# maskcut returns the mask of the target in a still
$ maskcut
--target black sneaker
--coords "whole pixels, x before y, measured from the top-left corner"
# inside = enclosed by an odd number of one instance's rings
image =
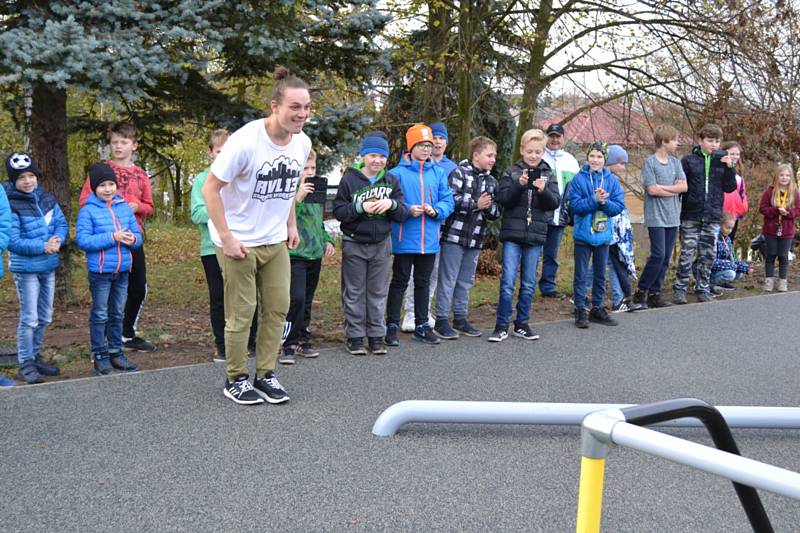
[[[108,356],[99,354],[94,356],[93,361],[94,373],[99,376],[100,375],[107,375],[113,373],[113,367]]]
[[[261,396],[254,388],[250,382],[247,374],[239,374],[233,382],[226,380],[223,390],[224,395],[236,403],[243,405],[252,405],[264,403],[264,400]]]
[[[448,319],[444,319],[437,319],[433,330],[435,334],[443,339],[452,340],[459,338],[459,333],[450,327]]]
[[[515,324],[513,334],[518,337],[528,340],[535,340],[539,339],[539,335],[534,333],[533,331],[527,323],[522,324]]]
[[[579,328],[584,329],[589,327],[589,311],[585,308],[580,309],[576,308],[575,311],[575,325]]]
[[[482,332],[470,324],[466,318],[462,320],[454,320],[453,328],[463,334],[470,337],[478,337],[482,336]]]
[[[604,325],[611,326],[617,326],[618,322],[610,317],[608,313],[605,308],[601,307],[594,307],[589,313],[588,320],[592,322]]]
[[[315,350],[311,341],[302,341],[295,349],[295,355],[306,358],[315,358],[319,356],[319,351]]]
[[[646,292],[642,291],[637,291],[634,295],[632,300],[631,309],[632,311],[643,310],[649,307],[648,303],[649,299]]]
[[[126,341],[124,341],[123,346],[128,349],[143,352],[152,352],[156,351],[157,347],[153,344],[137,336],[136,336]]]
[[[735,286],[728,282],[724,282],[717,285],[720,288],[725,291],[734,291],[738,289]]]
[[[29,384],[36,384],[44,382],[37,368],[34,360],[27,360],[19,366],[18,376],[20,380],[22,380]]]
[[[213,361],[216,362],[225,362],[226,358],[224,346],[222,347],[217,347],[217,349],[214,356],[213,357]]]
[[[647,306],[650,308],[661,308],[668,307],[672,306],[672,303],[666,300],[662,299],[660,293],[651,294],[647,297]]]
[[[687,298],[686,290],[676,289],[675,288],[672,303],[679,305],[683,305],[688,303]]]
[[[722,295],[726,291],[721,287],[716,285],[712,285],[710,289],[712,294],[716,296]]]
[[[363,338],[348,338],[346,342],[346,348],[348,352],[352,355],[359,356],[367,355],[367,351],[365,347],[363,342]]]
[[[121,371],[130,372],[135,372],[139,370],[138,366],[131,361],[121,352],[118,352],[120,353],[109,354],[110,364],[116,369]]]
[[[56,366],[48,364],[41,358],[41,355],[37,355],[34,360],[36,368],[40,375],[47,376],[56,376],[60,374],[60,369]]]
[[[369,351],[374,355],[383,355],[387,353],[387,350],[382,337],[371,337],[368,339]]]
[[[287,401],[290,399],[286,391],[278,381],[276,377],[272,371],[268,371],[264,378],[260,379],[255,378],[253,384],[256,392],[268,402],[274,404],[282,403]]]
[[[624,299],[617,304],[612,306],[612,313],[629,312],[633,310],[626,300]]]
[[[426,324],[416,327],[414,332],[412,335],[412,339],[427,344],[435,345],[440,343],[442,341],[434,333],[432,329]]]
[[[554,290],[554,291],[546,293],[541,293],[541,296],[547,298],[551,298],[555,299],[562,300],[565,298],[565,294],[562,293],[556,290]]]
[[[401,345],[398,338],[398,324],[387,324],[385,339],[385,345],[391,347],[396,347]]]
[[[508,337],[507,326],[496,325],[494,330],[488,338],[488,342],[501,342]]]
[[[712,295],[707,292],[697,292],[696,295],[697,302],[701,303],[705,303],[713,301]]]
[[[284,346],[280,353],[278,358],[278,362],[282,364],[291,365],[295,364],[295,352],[296,348],[293,346]]]

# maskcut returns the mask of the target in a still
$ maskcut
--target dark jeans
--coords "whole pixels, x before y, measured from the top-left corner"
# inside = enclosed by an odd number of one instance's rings
[[[201,257],[209,291],[209,297],[210,317],[215,344],[219,353],[225,353],[224,330],[225,326],[224,305],[224,287],[222,273],[216,255],[206,255]],[[255,346],[255,340],[257,332],[258,312],[257,309],[252,322],[248,344],[248,346]]]
[[[564,226],[549,225],[545,243],[542,249],[542,271],[539,283],[539,289],[542,294],[549,294],[555,292],[557,288],[556,283],[556,277],[559,265],[558,262],[558,254],[564,230]]]
[[[92,299],[89,324],[90,330],[91,351],[93,355],[118,353],[122,351],[122,326],[123,314],[128,288],[128,271],[116,274],[88,272],[89,288]]]
[[[780,238],[766,237],[766,246],[765,277],[774,277],[774,263],[777,256],[779,264],[779,279],[787,279],[788,269],[788,253],[791,248],[793,238]]]
[[[322,259],[308,260],[297,258],[291,258],[290,308],[287,314],[285,328],[286,335],[284,341],[284,346],[296,346],[299,342],[308,340],[308,329],[310,322],[313,299],[320,276]]]
[[[393,273],[387,300],[387,324],[399,324],[403,296],[411,276],[411,271],[413,266],[414,290],[414,302],[415,322],[416,326],[427,324],[429,303],[429,286],[435,260],[437,254],[396,254],[394,258],[392,267]]]
[[[649,257],[639,279],[638,290],[652,294],[660,294],[661,290],[670,261],[675,242],[678,232],[678,227],[648,227],[651,248]]]
[[[591,257],[594,275],[592,289],[592,308],[602,307],[605,296],[605,274],[608,261],[609,245],[591,247],[575,241],[574,248],[574,257],[575,265],[573,283],[573,300],[577,309],[585,309],[585,301],[588,288],[585,282]]]
[[[618,246],[616,244],[609,247],[609,262],[613,269],[612,275],[615,275],[624,296],[628,297],[632,295],[632,291],[627,264],[620,259]]]
[[[146,297],[147,292],[146,271],[146,261],[144,249],[144,245],[131,250],[132,256],[132,263],[131,270],[128,277],[127,300],[125,304],[122,326],[122,336],[126,338],[134,338],[142,306]]]

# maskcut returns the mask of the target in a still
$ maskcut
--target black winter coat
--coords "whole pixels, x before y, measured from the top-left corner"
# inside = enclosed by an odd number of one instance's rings
[[[543,245],[546,239],[549,223],[552,219],[552,211],[559,206],[561,199],[558,190],[558,183],[552,178],[550,166],[542,160],[537,167],[541,169],[541,176],[548,178],[545,188],[541,191],[524,188],[519,184],[519,178],[528,166],[521,160],[504,173],[500,180],[497,193],[497,201],[503,208],[500,236],[500,241],[510,241],[523,245]]]
[[[408,217],[408,208],[404,200],[402,190],[395,176],[383,170],[373,185],[361,171],[361,163],[348,169],[342,177],[333,204],[333,216],[340,221],[343,235],[353,241],[361,243],[379,243],[391,235],[391,221],[402,222]],[[363,211],[363,203],[387,198],[393,201],[393,207],[382,215],[370,215]]]
[[[694,145],[691,153],[685,156],[681,162],[687,181],[688,190],[682,194],[681,220],[690,220],[720,223],[725,193],[735,191],[737,187],[735,169],[723,164],[718,166],[712,161],[709,172],[708,187],[708,195],[706,195],[705,170],[705,156],[698,145]]]

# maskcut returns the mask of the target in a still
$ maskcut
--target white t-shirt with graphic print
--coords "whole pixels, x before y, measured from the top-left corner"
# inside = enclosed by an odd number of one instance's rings
[[[220,192],[227,223],[233,235],[246,247],[275,244],[287,240],[287,222],[300,175],[311,148],[311,141],[305,133],[294,134],[286,146],[276,146],[267,134],[265,119],[258,119],[247,124],[232,134],[211,166],[211,172],[222,181],[228,183]],[[210,237],[216,246],[223,246],[213,222],[209,221]]]

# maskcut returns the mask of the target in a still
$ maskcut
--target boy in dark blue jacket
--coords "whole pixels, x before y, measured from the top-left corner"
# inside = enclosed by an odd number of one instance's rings
[[[92,305],[90,317],[90,336],[94,370],[97,375],[107,375],[115,369],[128,372],[137,371],[138,367],[126,357],[122,350],[122,322],[127,293],[128,277],[133,261],[131,250],[142,245],[142,236],[134,215],[124,198],[117,194],[117,179],[113,169],[107,163],[95,163],[89,167],[89,180],[92,192],[79,212],[76,229],[76,239],[80,248],[86,252],[89,287],[92,298]]]
[[[623,192],[616,177],[604,166],[607,158],[607,144],[601,141],[595,141],[589,147],[587,158],[588,162],[572,180],[568,196],[569,205],[574,217],[574,259],[573,298],[576,308],[575,325],[580,328],[587,328],[589,321],[611,326],[617,325],[616,321],[609,316],[603,305],[605,294],[605,275],[609,249],[613,234],[611,217],[618,215],[625,208]],[[588,288],[586,280],[590,256],[593,264],[592,310],[586,311],[586,295]]]
[[[696,297],[698,302],[709,302],[712,298],[710,292],[710,278],[712,266],[716,255],[716,241],[719,230],[725,193],[736,191],[736,171],[728,156],[718,152],[723,132],[717,125],[707,124],[699,131],[699,144],[693,147],[692,152],[683,158],[681,162],[687,181],[687,190],[682,196],[680,235],[681,248],[679,262],[675,277],[673,302],[677,304],[685,304],[690,272],[696,276]]]
[[[59,369],[44,362],[40,354],[41,345],[47,326],[51,323],[55,283],[55,271],[60,263],[58,252],[68,236],[68,224],[54,197],[40,188],[37,182],[41,175],[33,158],[28,153],[16,152],[9,155],[6,161],[8,180],[6,187],[11,213],[11,227],[8,247],[10,254],[9,269],[13,274],[20,306],[20,312],[17,333],[17,352],[20,378],[29,384],[42,382],[41,376],[54,376],[59,374]]]

